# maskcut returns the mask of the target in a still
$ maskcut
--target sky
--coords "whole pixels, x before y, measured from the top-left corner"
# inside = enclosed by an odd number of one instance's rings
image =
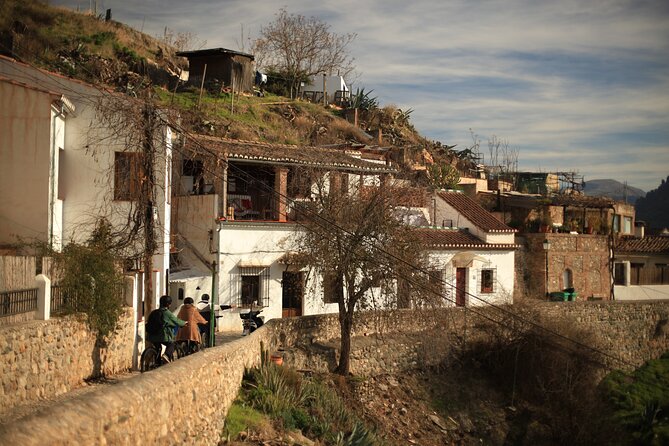
[[[286,0],[279,2],[252,0],[97,0],[99,12],[111,7],[113,18],[155,36],[162,35],[165,25],[176,32],[192,32],[209,47],[241,49],[241,29],[252,38],[257,37],[261,27],[272,21],[279,8],[328,22],[333,32],[358,34],[350,48],[359,74],[353,86],[371,90],[381,104],[413,109],[412,121],[421,135],[461,149],[472,146],[472,134],[481,140],[481,152],[487,157],[487,140],[495,135],[519,150],[519,169],[537,171],[577,171],[588,179],[612,178],[647,191],[656,188],[669,174],[669,0],[618,0],[355,0],[324,1]],[[90,0],[51,0],[51,4],[87,8]]]

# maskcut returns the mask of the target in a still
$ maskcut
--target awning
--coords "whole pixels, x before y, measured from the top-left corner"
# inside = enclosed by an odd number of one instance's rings
[[[462,268],[471,267],[474,261],[479,261],[483,263],[487,263],[490,262],[486,258],[479,256],[472,252],[460,252],[454,256],[451,260],[453,267]]]
[[[240,268],[263,268],[271,266],[271,261],[266,260],[262,258],[252,258],[248,259],[243,259],[238,262],[237,265]]]

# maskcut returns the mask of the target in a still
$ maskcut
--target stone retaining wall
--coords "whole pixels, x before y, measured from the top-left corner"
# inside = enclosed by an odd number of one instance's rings
[[[0,414],[19,404],[55,396],[69,391],[81,385],[85,379],[103,375],[110,375],[129,370],[132,364],[133,340],[132,312],[128,308],[121,318],[118,330],[113,334],[107,347],[101,350],[95,347],[95,338],[82,315],[71,315],[43,321],[31,321],[0,327]]]
[[[303,346],[335,345],[339,335],[336,315],[273,320],[249,336],[205,351],[111,386],[101,387],[99,391],[74,398],[51,411],[46,410],[0,428],[0,444],[40,445],[45,444],[199,444],[218,444],[226,414],[239,389],[244,369],[259,364],[261,345],[270,350]],[[358,374],[375,374],[414,367],[424,360],[441,359],[438,346],[443,338],[459,341],[476,339],[480,332],[479,325],[489,318],[499,319],[500,311],[494,308],[476,309],[453,308],[426,312],[398,311],[392,312],[382,320],[371,314],[360,315],[355,328],[356,342],[364,341],[353,355],[352,367]],[[543,303],[537,306],[544,318],[567,318],[577,324],[586,324],[599,334],[609,352],[637,364],[654,357],[669,349],[669,337],[666,329],[669,312],[669,302],[635,303],[601,302]],[[385,342],[377,341],[382,336]]]

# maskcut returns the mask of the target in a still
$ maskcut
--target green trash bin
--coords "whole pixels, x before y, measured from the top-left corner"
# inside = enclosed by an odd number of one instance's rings
[[[564,292],[560,291],[561,292],[553,292],[549,293],[550,300],[553,301],[567,301],[569,296],[568,297],[569,293]]]
[[[570,301],[575,301],[577,299],[578,295],[578,293],[574,291],[575,292],[570,293],[569,300]]]

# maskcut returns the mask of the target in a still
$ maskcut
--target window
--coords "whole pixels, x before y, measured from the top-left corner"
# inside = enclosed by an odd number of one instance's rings
[[[565,289],[574,287],[573,280],[573,273],[571,269],[568,268],[564,270],[563,275],[563,288]]]
[[[142,154],[137,152],[116,152],[114,166],[114,200],[135,200],[139,198],[141,191],[141,176],[142,169],[141,164]]]
[[[496,276],[496,269],[482,269],[480,275],[480,293],[494,293],[494,287],[496,279],[495,274]]]
[[[626,271],[625,264],[626,263],[615,263],[614,266],[614,285],[620,285],[625,286],[626,284],[625,269]]]
[[[614,215],[613,218],[613,222],[612,226],[613,228],[613,232],[616,233],[620,232],[620,216],[618,215]]]
[[[243,306],[260,305],[259,301],[260,295],[260,277],[256,275],[241,275],[241,305]]]
[[[338,303],[340,299],[343,299],[343,281],[341,277],[336,275],[334,272],[326,272],[323,277],[323,288],[324,294],[323,298],[325,303]]]
[[[644,265],[643,263],[631,263],[630,266],[630,285],[640,285],[641,283],[641,278],[642,272]]]
[[[656,272],[656,277],[655,284],[669,284],[669,265],[665,264],[655,264]]]
[[[624,222],[623,231],[626,234],[631,234],[632,232],[632,217],[624,217],[623,224]]]
[[[232,277],[233,283],[237,284],[237,292],[236,299],[240,307],[265,307],[269,305],[269,296],[270,268],[263,266],[257,267],[253,266],[239,266],[237,277]]]

